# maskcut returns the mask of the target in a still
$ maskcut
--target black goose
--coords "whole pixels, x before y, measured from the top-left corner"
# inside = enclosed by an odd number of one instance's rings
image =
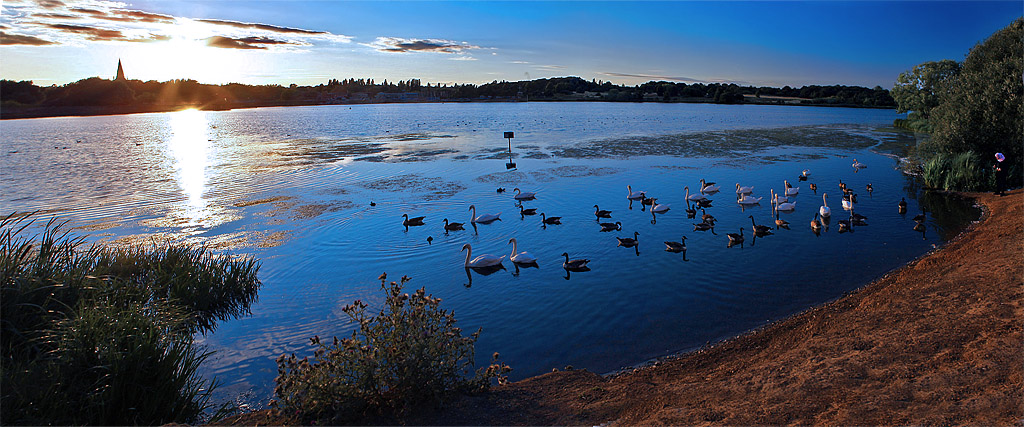
[[[576,259],[570,260],[567,252],[563,252],[562,256],[564,256],[565,260],[563,263],[563,268],[567,270],[574,271],[581,271],[585,269],[588,269],[587,265],[590,260],[588,259]]]
[[[744,240],[743,228],[740,228],[740,232],[739,234],[733,233],[728,233],[727,236],[729,239],[730,243],[742,243]]]
[[[600,210],[597,204],[594,205],[595,211],[595,216],[598,218],[611,218],[611,211],[607,210]]]
[[[526,209],[521,205],[520,204],[520,209],[522,217],[523,216],[530,215],[534,215],[538,212],[536,212],[537,208],[530,208]]]
[[[616,222],[614,223],[599,223],[602,232],[621,230],[621,222]]]
[[[926,219],[926,215],[923,213],[917,215],[912,219],[916,222],[921,223],[925,221]]]
[[[415,226],[424,225],[423,219],[424,221],[425,216],[416,217],[410,218],[407,214],[403,214],[403,219],[404,217],[403,224],[405,226]]]
[[[447,218],[446,218],[442,221],[444,221],[444,230],[449,231],[464,230],[464,223],[451,222],[451,224]]]
[[[707,214],[704,208],[701,208],[703,222],[714,224],[716,222],[716,218],[713,216],[709,214]]]
[[[817,186],[815,183],[811,183],[810,182],[809,187],[815,195],[816,194]]]
[[[628,247],[635,247],[638,243],[638,232],[634,232],[634,238],[625,238],[615,237],[619,241],[617,246]]]
[[[712,207],[712,200],[708,199],[701,199],[696,202],[697,206],[704,208]]]
[[[898,204],[899,213],[906,213],[907,207],[907,203],[904,196],[904,198],[901,198],[901,200]]]
[[[701,223],[697,223],[693,224],[694,230],[695,231],[702,231],[713,230],[714,227],[713,224],[703,222]]]
[[[748,216],[750,217],[752,224],[752,228],[756,236],[763,236],[772,234],[772,230],[771,227],[764,225],[760,225],[756,224],[752,215]]]
[[[671,252],[681,252],[686,250],[685,239],[686,241],[686,236],[682,236],[681,242],[669,241],[665,241],[666,249],[664,250]]]
[[[554,217],[546,217],[544,213],[541,213],[542,219],[542,223],[545,224],[561,224],[560,220],[561,218],[560,216]]]
[[[690,206],[689,201],[687,201],[687,207],[685,211],[687,213],[687,217],[690,218],[695,218],[696,212],[696,208]]]

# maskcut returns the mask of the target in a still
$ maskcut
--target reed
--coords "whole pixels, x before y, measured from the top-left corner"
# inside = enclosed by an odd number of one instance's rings
[[[0,220],[0,331],[3,369],[0,396],[2,424],[156,424],[200,421],[211,407],[210,396],[217,383],[202,379],[196,372],[209,353],[193,345],[193,334],[212,331],[217,321],[247,314],[259,288],[258,264],[250,260],[233,260],[198,247],[165,245],[148,248],[110,248],[84,244],[84,238],[69,235],[63,224],[52,219],[38,236],[26,235],[35,220],[11,215]],[[223,406],[212,415],[219,416]]]
[[[927,186],[955,191],[976,191],[987,190],[993,187],[991,169],[990,165],[983,164],[980,158],[972,151],[954,154],[937,153],[924,164],[924,179]]]

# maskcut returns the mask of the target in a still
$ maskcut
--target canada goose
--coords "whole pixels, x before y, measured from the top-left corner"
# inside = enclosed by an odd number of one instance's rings
[[[686,211],[688,219],[689,218],[694,218],[696,214],[696,208],[690,206],[688,201],[687,203],[687,207],[685,211]]]
[[[595,211],[595,216],[598,218],[611,218],[611,211],[607,210],[600,210],[597,204],[594,205]]]
[[[870,183],[869,182],[866,186],[866,190],[870,193],[873,192],[873,185]]]
[[[576,259],[570,260],[567,252],[563,252],[562,256],[564,256],[565,260],[563,263],[563,268],[567,270],[574,271],[583,271],[584,269],[588,269],[587,264],[591,261],[588,259]]]
[[[560,215],[559,217],[546,217],[544,213],[541,213],[542,219],[542,223],[545,224],[561,224],[560,219],[561,219]]]
[[[644,196],[640,199],[641,201],[641,206],[650,206],[654,203],[654,199],[646,197],[646,195],[642,195]]]
[[[750,217],[752,224],[752,229],[755,235],[759,236],[763,236],[772,234],[772,230],[769,226],[761,225],[756,224],[752,215],[748,216]]]
[[[733,233],[728,233],[727,236],[728,237],[731,244],[738,243],[742,243],[744,240],[743,229],[741,226],[739,234]]]
[[[416,217],[410,218],[407,214],[403,214],[403,225],[407,227],[410,226],[417,226],[424,225],[423,219],[424,221],[425,216]]]
[[[698,201],[706,198],[703,194],[696,194],[690,195],[688,186],[685,186],[684,189],[686,194],[685,196],[686,200],[693,201]]]
[[[665,204],[658,204],[655,199],[651,199],[652,201],[652,205],[651,212],[654,213],[660,213],[667,212],[670,208],[670,206]]]
[[[470,205],[468,210],[472,210],[471,221],[473,223],[482,223],[486,224],[500,219],[500,214],[484,214],[477,216],[476,214],[475,205]]]
[[[635,247],[638,243],[638,232],[634,232],[634,238],[625,238],[615,237],[618,241],[617,246],[628,247]]]
[[[805,176],[802,175],[798,176],[798,181],[807,181],[808,178]]]
[[[913,218],[914,221],[920,223],[925,221],[926,220],[926,216],[924,213],[920,213],[922,214],[919,214],[914,217]]]
[[[513,245],[512,253],[509,258],[513,263],[520,264],[531,264],[537,261],[537,258],[531,254],[527,252],[517,252],[517,242],[515,238],[509,239],[509,243]]]
[[[916,225],[912,228],[916,231],[921,232],[925,230],[925,227],[923,223],[919,222],[915,224]]]
[[[534,215],[535,215],[537,210],[536,208],[532,208],[526,209],[520,204],[520,210],[521,216]]]
[[[853,161],[852,167],[860,169],[861,168],[866,168],[867,166],[865,164],[861,163],[855,159]]]
[[[830,216],[831,213],[830,209],[827,205],[827,193],[823,193],[823,204],[820,208],[819,211],[820,215],[823,219]]]
[[[669,241],[665,241],[666,249],[664,250],[671,252],[681,252],[686,250],[685,239],[686,241],[686,236],[682,236],[681,242]]]
[[[717,234],[714,230],[714,225],[709,223],[703,222],[701,223],[697,223],[693,224],[694,228],[694,231],[704,231],[711,230],[712,234]]]
[[[898,204],[898,209],[900,214],[906,213],[907,207],[907,203],[904,196],[904,198],[901,198],[901,200]]]
[[[851,216],[853,219],[865,221],[868,219],[867,217],[858,213],[851,213]]]
[[[850,221],[852,225],[861,226],[867,226],[866,218],[862,217],[855,216],[851,216],[851,217]]]
[[[753,186],[744,187],[742,186],[738,183],[736,183],[736,193],[741,195],[744,194],[751,194],[753,190]]]
[[[449,221],[446,217],[443,221],[444,221],[444,230],[449,231],[464,230],[464,224],[462,223],[453,222],[449,223]]]
[[[852,230],[851,225],[851,221],[848,219],[843,219],[838,221],[839,231],[841,233],[847,232]]]
[[[789,225],[790,225],[788,221],[782,219],[777,217],[775,220],[775,223],[777,227],[782,228],[789,230],[790,229]]]
[[[705,208],[712,207],[712,200],[710,199],[703,199],[696,202],[696,205],[700,207]]]
[[[714,182],[706,182],[703,178],[699,181],[701,182],[701,186],[700,193],[709,193],[716,192],[720,190],[720,186],[716,186]]]
[[[610,231],[621,230],[621,222],[616,222],[614,223],[600,223],[598,224],[602,227],[600,231],[605,232]]]
[[[467,251],[465,262],[465,267],[476,268],[494,266],[502,263],[504,256],[498,256],[487,254],[480,255],[471,261],[472,249],[469,243],[463,245],[462,251]]]
[[[846,184],[841,181],[841,178],[839,181],[839,187],[845,194],[845,192],[847,188]]]
[[[707,214],[703,207],[701,209],[703,222],[714,224],[712,223],[716,222],[716,218],[710,214]]]
[[[816,193],[817,185],[814,183],[809,183],[809,187],[815,195]]]
[[[816,213],[810,224],[811,228],[816,231],[821,229],[822,226],[821,221],[820,223],[818,219],[820,214]]]
[[[627,185],[628,194],[627,195],[627,199],[632,200],[638,200],[642,199],[645,195],[645,191],[638,191],[634,192],[631,188],[631,186]]]
[[[536,192],[523,192],[518,188],[513,188],[516,193],[513,199],[520,200],[533,200],[536,196]]]

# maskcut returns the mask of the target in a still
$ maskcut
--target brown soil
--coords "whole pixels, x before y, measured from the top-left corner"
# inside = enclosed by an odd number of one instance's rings
[[[988,194],[967,194],[987,206],[984,220],[950,243],[847,296],[731,340],[608,379],[587,371],[560,371],[529,378],[482,395],[460,399],[443,410],[406,420],[406,424],[527,425],[786,425],[797,424],[852,425],[1024,425],[1024,340],[1021,333],[1024,309],[1024,192],[1017,190],[1002,198]],[[289,421],[264,410],[228,421],[243,424],[281,424]]]

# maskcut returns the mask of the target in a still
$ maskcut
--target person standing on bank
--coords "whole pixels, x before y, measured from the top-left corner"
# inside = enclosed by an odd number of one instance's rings
[[[1005,160],[1005,156],[1001,153],[996,153],[995,156],[998,162],[993,166],[994,168],[996,184],[995,194],[1003,197],[1003,193],[1005,186],[1006,176],[1006,172],[1001,163]]]

